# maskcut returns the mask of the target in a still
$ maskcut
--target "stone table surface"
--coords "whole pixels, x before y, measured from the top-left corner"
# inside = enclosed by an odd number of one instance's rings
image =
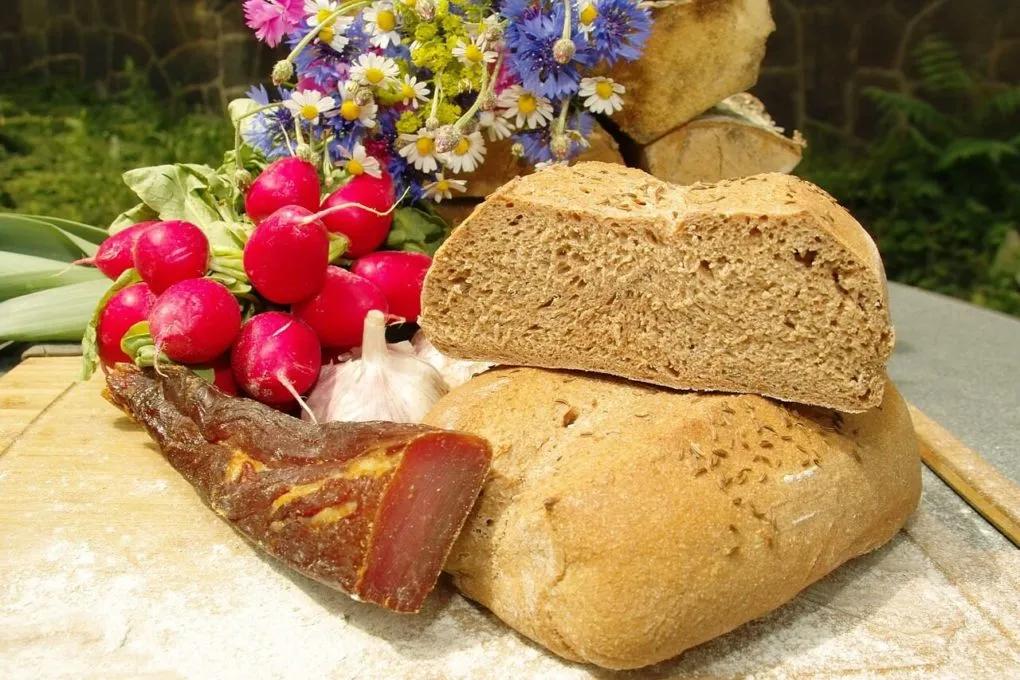
[[[998,468],[1014,482],[1020,483],[1020,320],[934,293],[898,284],[890,284],[891,308],[896,334],[896,347],[889,366],[889,374],[907,399]]]

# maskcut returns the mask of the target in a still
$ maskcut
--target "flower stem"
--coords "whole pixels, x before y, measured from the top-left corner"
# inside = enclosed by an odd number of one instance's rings
[[[431,103],[430,118],[436,118],[437,116],[438,108],[442,94],[442,87],[438,73],[433,82],[433,98]]]
[[[337,18],[350,10],[360,8],[371,4],[366,0],[358,0],[342,5],[329,15],[309,32],[294,48],[287,56],[286,61],[292,63],[308,44],[318,36],[319,32]]]
[[[469,121],[479,110],[482,102],[489,96],[494,88],[496,78],[494,76],[498,74],[502,64],[503,55],[501,51],[494,66],[492,77],[490,74],[487,66],[483,66],[482,83],[479,92],[470,108],[456,121],[455,126],[459,129]]]
[[[557,121],[555,131],[556,134],[563,134],[566,127],[566,122],[570,105],[570,98],[563,98],[561,105],[561,109]]]

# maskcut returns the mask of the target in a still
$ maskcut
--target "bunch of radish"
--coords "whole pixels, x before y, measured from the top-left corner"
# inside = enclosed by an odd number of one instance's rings
[[[245,193],[245,211],[253,226],[243,251],[243,267],[255,292],[254,313],[244,320],[242,306],[229,289],[209,276],[211,251],[209,241],[199,226],[181,221],[139,223],[106,239],[93,261],[112,280],[132,267],[142,280],[116,292],[99,313],[96,332],[100,359],[105,366],[132,360],[121,346],[127,332],[141,322],[147,322],[156,354],[179,364],[212,370],[217,385],[229,393],[241,392],[267,404],[283,408],[293,407],[316,383],[324,356],[336,356],[360,345],[367,313],[377,309],[401,321],[415,321],[419,315],[422,283],[432,258],[420,253],[377,250],[386,240],[391,227],[394,192],[390,177],[357,176],[323,199],[318,173],[312,164],[296,158],[285,158],[267,166]],[[329,263],[331,234],[346,238],[350,269]]]

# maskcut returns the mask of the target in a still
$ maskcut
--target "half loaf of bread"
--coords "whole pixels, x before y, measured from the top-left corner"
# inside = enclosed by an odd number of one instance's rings
[[[515,629],[563,657],[615,669],[636,668],[664,660],[775,609],[845,561],[882,545],[896,533],[919,501],[920,465],[909,413],[894,387],[887,385],[883,404],[865,414],[851,415],[813,407],[787,405],[756,396],[676,392],[605,377],[528,368],[506,368],[486,373],[444,396],[427,417],[428,424],[470,432],[488,438],[494,450],[493,471],[446,564],[458,588]]]
[[[884,272],[876,247],[861,226],[825,192],[804,181],[782,174],[767,174],[710,185],[672,186],[641,171],[592,161],[572,167],[555,167],[509,182],[473,212],[439,250],[425,282],[421,325],[437,349],[452,356],[510,364],[588,370],[676,388],[763,394],[785,400],[859,413],[882,403],[885,365],[893,345]]]

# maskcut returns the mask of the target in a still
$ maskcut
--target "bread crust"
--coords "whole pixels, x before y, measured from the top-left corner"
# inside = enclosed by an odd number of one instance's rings
[[[860,225],[824,191],[791,175],[767,174],[710,184],[671,186],[639,170],[591,161],[571,167],[556,167],[507,183],[482,204],[440,248],[424,284],[421,326],[435,346],[451,356],[510,364],[593,371],[675,388],[752,393],[859,413],[881,404],[885,366],[894,344],[884,270],[876,246]]]
[[[904,402],[890,383],[882,406],[860,415],[845,415],[825,409],[787,405],[752,395],[712,395],[666,390],[601,376],[530,368],[506,368],[480,375],[443,398],[425,420],[431,425],[462,430],[488,438],[495,452],[491,476],[445,567],[462,593],[486,606],[513,628],[563,657],[614,669],[636,668],[665,660],[775,609],[839,565],[890,540],[916,506],[920,495],[920,465],[912,425]]]

